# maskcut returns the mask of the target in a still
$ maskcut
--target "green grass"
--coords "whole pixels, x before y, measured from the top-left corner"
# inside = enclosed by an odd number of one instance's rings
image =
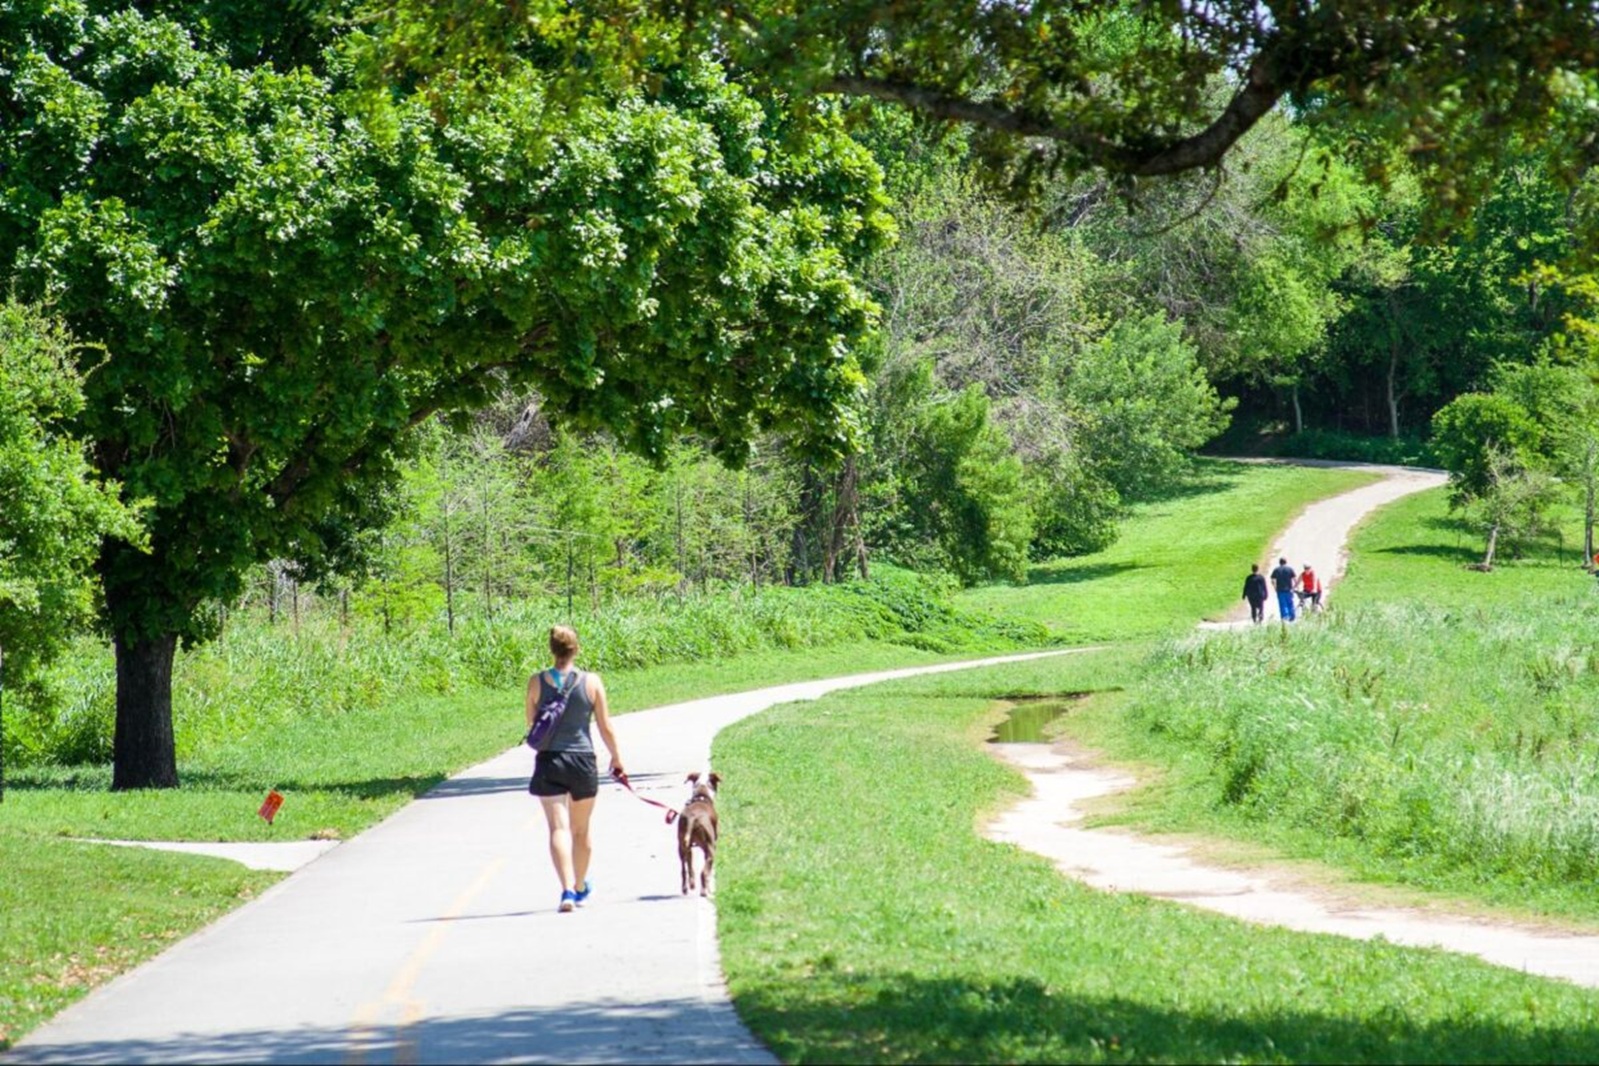
[[[1320,1061],[1377,1062],[1591,1061],[1599,1057],[1599,1003],[1590,992],[1448,954],[1261,928],[1146,898],[1102,893],[1075,884],[1035,856],[981,839],[976,825],[1026,789],[1022,777],[978,749],[996,696],[1105,689],[1124,681],[1136,659],[1087,655],[1005,669],[905,681],[777,709],[724,730],[715,745],[716,764],[736,786],[725,789],[718,908],[723,963],[739,1015],[786,1062]]]
[[[1537,914],[1599,922],[1592,884],[1599,871],[1599,589],[1551,540],[1487,574],[1468,569],[1477,545],[1446,516],[1441,491],[1409,499],[1381,512],[1357,534],[1349,578],[1319,624],[1228,634],[1195,634],[1170,643],[1140,669],[1136,685],[1122,700],[1102,703],[1077,717],[1071,734],[1116,758],[1158,766],[1158,778],[1109,819],[1150,829],[1209,834],[1270,846],[1282,854],[1330,862],[1362,880],[1398,885]]]
[[[529,616],[521,625],[470,629],[458,646],[444,648],[435,632],[409,642],[342,644],[310,628],[295,642],[284,625],[274,633],[239,631],[191,662],[180,767],[188,786],[176,792],[109,794],[104,766],[37,765],[16,777],[0,812],[0,858],[6,858],[6,914],[29,916],[30,939],[0,938],[0,974],[18,973],[42,959],[99,958],[106,974],[156,949],[144,932],[180,935],[273,878],[214,860],[97,848],[61,840],[62,835],[164,839],[289,840],[327,829],[348,836],[387,814],[450,773],[516,743],[520,733],[520,674],[537,655],[544,623]],[[1305,502],[1368,481],[1360,474],[1208,462],[1205,482],[1194,493],[1140,509],[1122,544],[1105,555],[1040,569],[1036,587],[980,590],[957,597],[953,610],[900,584],[862,602],[860,590],[820,590],[809,606],[728,617],[712,604],[663,621],[644,618],[583,634],[620,712],[728,691],[1011,649],[1046,640],[1039,621],[1068,640],[1119,638],[1128,644],[1081,667],[1096,685],[1122,684],[1138,675],[1142,638],[1187,627],[1199,614],[1227,609],[1245,566]],[[890,732],[896,758],[884,760],[880,743],[865,742],[865,782],[891,762],[890,786],[908,771],[921,776],[916,791],[873,790],[864,812],[893,823],[943,813],[989,865],[993,856],[970,834],[972,812],[1016,787],[1015,776],[971,759],[972,744],[957,737],[951,765],[978,775],[965,791],[942,795],[948,738],[900,756],[898,735]],[[998,1033],[997,1042],[957,1045],[995,1059],[1028,1042],[1024,1026],[1053,1019],[1061,1001],[1039,999],[1044,1015],[996,1021],[1006,1003],[1021,1009],[1052,987],[1049,980],[1018,976],[1012,953],[994,961],[1004,981],[971,991],[946,949],[939,966],[894,978],[909,1015],[936,1005]],[[1030,895],[980,901],[962,945],[977,945],[1007,922],[1034,931],[1079,892],[1042,866],[1006,852],[1005,878],[1019,860]],[[937,702],[963,730],[993,695],[1055,691],[1061,680],[1038,667],[942,678]],[[812,905],[828,906],[836,868],[820,854],[786,875],[795,910],[763,910],[770,936],[802,935]],[[48,1001],[26,989],[30,977],[0,977],[0,1022],[13,1037],[81,992],[103,972],[92,971]],[[1104,1021],[1100,1044],[1044,1041],[1042,1056],[1122,1053],[1116,1034],[1127,1030],[1112,986],[1100,982],[1073,1003]],[[67,718],[92,752],[107,709],[103,668],[80,660],[81,683]],[[1243,1030],[1225,1010],[1211,1018],[1220,1044],[1147,1036],[1148,1054],[1181,1059],[1184,1048],[1221,1047],[1254,1024],[1247,1008]],[[952,865],[931,933],[915,934],[930,946],[965,919],[958,867]],[[866,1029],[834,1028],[820,1020],[813,1059],[872,1041]],[[899,899],[892,879],[871,886],[855,903],[909,914],[922,906],[914,893]],[[123,875],[138,883],[116,897],[58,892],[63,880],[117,883]],[[268,827],[253,814],[265,790],[275,785],[289,796],[275,827]],[[216,878],[173,901],[161,893],[161,881]],[[1010,624],[992,624],[965,614],[986,604],[1005,608]],[[871,835],[839,844],[868,848],[870,863],[891,868]],[[781,1014],[781,993],[757,991],[741,998],[741,1010],[760,1000]],[[837,972],[814,987],[825,997],[851,995]],[[737,655],[707,654],[697,643],[721,633]],[[1217,997],[1229,981],[1214,975],[1201,982]],[[1172,1020],[1150,1005],[1149,1032]],[[918,700],[902,707],[907,723],[919,721]],[[766,790],[764,801],[787,806],[789,797]],[[1124,901],[1114,905],[1140,915],[1146,905]],[[656,665],[628,670],[629,655]]]
[[[730,589],[714,595],[620,600],[570,618],[556,605],[533,602],[502,606],[492,618],[462,617],[451,635],[442,619],[390,634],[370,619],[342,626],[335,610],[306,610],[303,624],[270,624],[258,614],[235,614],[219,640],[180,653],[174,668],[173,715],[179,762],[207,764],[216,749],[233,749],[263,734],[273,739],[310,717],[336,718],[355,712],[387,710],[420,697],[456,697],[484,690],[515,691],[547,658],[548,627],[557,622],[575,623],[583,641],[583,664],[608,674],[680,663],[720,663],[737,656],[878,642],[949,654],[1041,646],[1052,640],[1042,627],[963,611],[951,604],[949,583],[884,566],[869,581],[800,588]],[[54,669],[48,683],[56,698],[21,704],[11,692],[5,736],[7,766],[79,766],[110,762],[114,716],[114,670],[109,648],[85,640]]]
[[[231,743],[213,743],[181,764],[183,789],[111,793],[109,767],[28,769],[13,774],[0,815],[0,827],[43,835],[162,840],[293,840],[327,829],[346,837],[375,822],[458,770],[518,744],[523,728],[520,692],[481,690],[452,697],[419,698],[333,716],[311,715],[239,736]],[[607,688],[618,713],[700,697],[789,682],[960,658],[898,645],[871,643],[801,651],[770,651],[717,661],[674,664],[607,675]],[[266,791],[274,786],[286,795],[286,803],[271,827],[254,814]]]
[[[72,843],[0,827],[0,980],[0,1049],[112,976],[147,959],[185,935],[259,893],[280,875],[251,871],[229,861]],[[10,817],[15,797],[9,794],[0,812],[0,820]]]
[[[1143,638],[1185,630],[1201,618],[1221,616],[1236,603],[1250,562],[1262,560],[1273,536],[1310,502],[1373,482],[1377,475],[1361,472],[1206,460],[1201,467],[1201,477],[1184,496],[1135,508],[1116,544],[1102,553],[1033,567],[1025,587],[990,586],[968,591],[958,598],[959,605],[1019,621],[1037,622],[1073,644]]]
[[[1448,607],[1512,608],[1544,597],[1586,592],[1595,580],[1582,571],[1582,540],[1580,522],[1573,510],[1561,511],[1559,533],[1524,546],[1518,559],[1512,545],[1498,551],[1494,569],[1486,573],[1469,568],[1482,559],[1484,538],[1448,512],[1446,492],[1440,488],[1409,496],[1380,510],[1357,530],[1351,545],[1351,561],[1335,597],[1341,606],[1419,602]]]

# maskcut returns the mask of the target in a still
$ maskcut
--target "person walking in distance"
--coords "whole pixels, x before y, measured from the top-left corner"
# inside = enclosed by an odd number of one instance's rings
[[[1291,622],[1295,620],[1294,595],[1296,574],[1286,561],[1286,557],[1280,557],[1278,566],[1271,571],[1270,580],[1276,593],[1281,619],[1285,622]]]
[[[1323,588],[1311,565],[1307,562],[1301,570],[1299,577],[1299,588],[1302,604],[1309,610],[1320,612]]]
[[[525,708],[526,723],[531,727],[542,701],[566,692],[566,707],[553,731],[538,753],[528,792],[539,798],[549,829],[549,853],[562,889],[558,910],[566,913],[585,903],[591,891],[587,875],[591,854],[590,823],[598,788],[598,774],[589,723],[595,724],[610,756],[610,769],[613,776],[624,771],[609,713],[605,687],[599,674],[578,670],[574,665],[579,649],[577,633],[568,626],[553,626],[548,639],[554,666],[529,678]]]
[[[1252,623],[1260,624],[1264,616],[1264,605],[1268,597],[1268,588],[1265,576],[1261,574],[1259,564],[1251,564],[1250,575],[1245,578],[1242,597],[1249,602]]]

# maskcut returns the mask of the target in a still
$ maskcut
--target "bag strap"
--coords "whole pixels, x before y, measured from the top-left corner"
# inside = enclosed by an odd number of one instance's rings
[[[553,686],[560,697],[564,700],[574,691],[581,676],[581,671],[574,666],[572,669],[570,677],[564,687],[560,686]],[[556,671],[552,666],[548,672],[552,674]]]

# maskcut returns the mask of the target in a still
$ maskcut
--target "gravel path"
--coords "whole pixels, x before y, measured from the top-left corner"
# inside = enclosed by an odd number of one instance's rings
[[[1496,964],[1599,988],[1599,936],[1577,935],[1500,921],[1404,909],[1354,906],[1265,872],[1219,868],[1196,858],[1183,846],[1161,843],[1118,830],[1083,828],[1085,802],[1132,788],[1138,782],[1124,773],[1095,766],[1089,758],[1062,745],[995,744],[995,752],[1024,771],[1033,785],[1033,794],[991,823],[986,834],[992,839],[1016,844],[1052,860],[1062,872],[1107,891],[1130,892],[1170,899],[1256,923],[1368,939],[1380,936],[1398,944],[1439,948],[1477,956]],[[1387,474],[1382,481],[1311,505],[1284,531],[1270,552],[1272,562],[1284,555],[1296,569],[1311,562],[1329,585],[1343,575],[1349,532],[1373,509],[1411,493],[1444,483],[1440,473],[1397,468],[1368,467]],[[1213,626],[1249,626],[1247,605]]]

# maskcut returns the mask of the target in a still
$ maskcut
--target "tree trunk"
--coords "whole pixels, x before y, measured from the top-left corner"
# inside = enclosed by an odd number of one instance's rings
[[[1583,471],[1584,495],[1584,567],[1588,569],[1599,569],[1594,560],[1595,547],[1594,540],[1594,533],[1596,514],[1596,477],[1599,477],[1599,441],[1589,437],[1585,443]]]
[[[446,598],[447,622],[448,633],[453,637],[455,625],[455,615],[453,595],[454,591],[454,570],[453,547],[448,508],[443,513],[444,582]]]
[[[1497,546],[1497,542],[1500,532],[1500,524],[1496,522],[1490,526],[1488,539],[1484,559],[1480,567],[1485,572],[1491,570]]]
[[[1400,435],[1399,408],[1396,381],[1398,362],[1398,346],[1396,338],[1391,344],[1386,386],[1386,400],[1389,417],[1389,434],[1391,439],[1397,440]]]
[[[1296,435],[1302,433],[1304,429],[1302,408],[1300,398],[1299,385],[1297,381],[1293,386],[1291,396],[1294,415],[1295,431]]]
[[[171,707],[172,673],[177,637],[169,632],[146,640],[130,641],[119,635],[114,640],[116,667],[116,721],[114,745],[113,789],[170,788],[178,786]]]

